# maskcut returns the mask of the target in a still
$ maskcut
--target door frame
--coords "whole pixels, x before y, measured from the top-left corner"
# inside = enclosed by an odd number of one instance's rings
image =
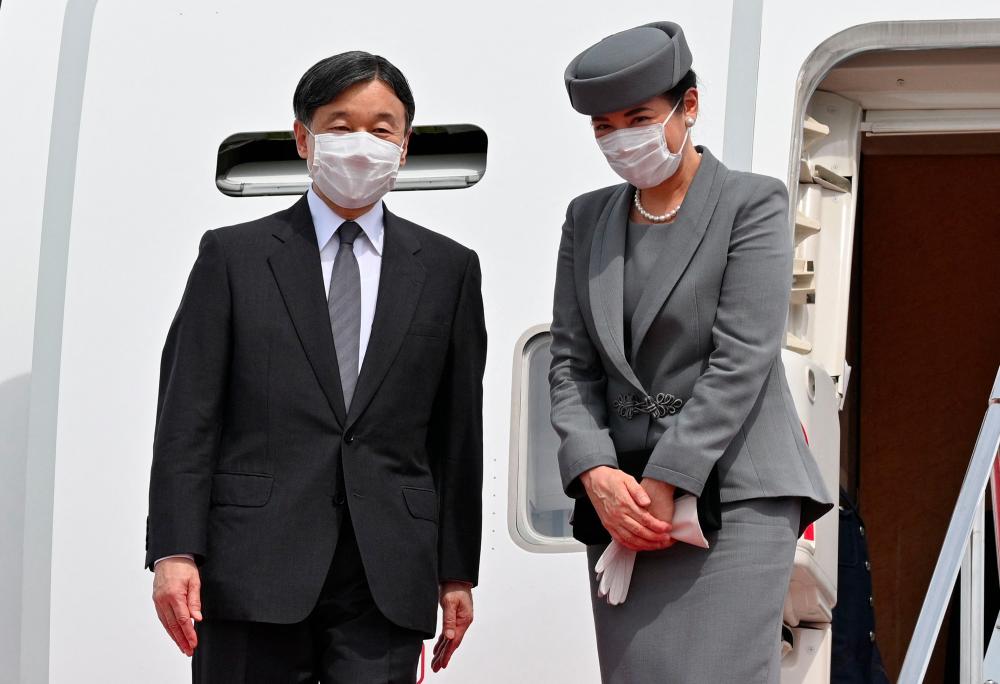
[[[924,20],[872,22],[851,27],[835,34],[818,45],[805,60],[797,77],[792,122],[802,122],[809,100],[829,71],[848,58],[867,52],[893,50],[923,50],[957,48],[1000,47],[1000,19],[975,19],[971,20]],[[786,180],[789,188],[796,186],[799,173],[799,161],[802,151],[802,125],[792,125],[791,130],[791,141]],[[789,222],[794,221],[795,206],[789,206]]]

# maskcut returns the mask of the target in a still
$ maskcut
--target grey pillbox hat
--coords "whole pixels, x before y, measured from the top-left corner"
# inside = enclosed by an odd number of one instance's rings
[[[678,83],[691,68],[692,56],[680,25],[672,22],[654,22],[611,35],[585,50],[572,60],[563,75],[573,109],[583,114],[596,115],[621,110],[667,92]]]

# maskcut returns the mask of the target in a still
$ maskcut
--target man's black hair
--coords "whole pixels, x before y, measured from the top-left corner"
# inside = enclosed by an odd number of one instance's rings
[[[412,125],[415,111],[415,103],[408,83],[402,72],[385,58],[362,51],[351,51],[325,58],[308,69],[298,83],[293,98],[293,108],[297,119],[309,126],[316,109],[336,99],[343,91],[357,83],[378,79],[390,87],[404,106],[406,113],[406,130]]]

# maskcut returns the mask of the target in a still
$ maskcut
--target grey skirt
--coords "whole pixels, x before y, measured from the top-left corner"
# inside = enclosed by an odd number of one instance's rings
[[[780,680],[780,636],[782,612],[794,559],[801,503],[799,498],[770,498],[722,503],[722,529],[707,536],[711,548],[705,550],[681,543],[660,551],[638,553],[626,602],[612,607],[598,596],[593,568],[605,547],[589,545],[587,555],[601,674],[604,684],[777,684]]]

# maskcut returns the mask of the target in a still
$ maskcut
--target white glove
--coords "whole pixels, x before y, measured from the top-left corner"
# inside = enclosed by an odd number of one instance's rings
[[[684,494],[676,499],[674,503],[675,507],[670,534],[675,540],[706,549],[710,548],[708,542],[703,533],[697,516],[697,498],[690,494]]]
[[[626,548],[613,540],[595,564],[598,583],[598,596],[606,598],[609,604],[617,605],[623,602],[626,598],[635,562],[636,552]]]
[[[598,595],[606,600],[611,605],[618,605],[624,602],[628,592],[636,557],[636,552],[626,548],[613,540],[594,566],[598,582]],[[675,540],[706,549],[710,546],[701,529],[697,515],[697,498],[688,493],[675,500],[675,508],[672,523],[671,535]]]

